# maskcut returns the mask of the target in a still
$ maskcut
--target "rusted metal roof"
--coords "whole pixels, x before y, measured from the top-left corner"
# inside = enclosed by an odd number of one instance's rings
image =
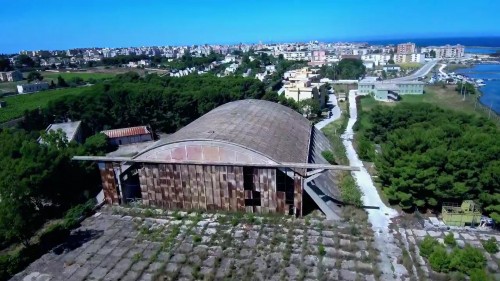
[[[133,136],[141,135],[150,134],[150,132],[146,126],[139,126],[135,127],[124,128],[109,130],[101,131],[110,138],[115,138]]]
[[[192,122],[175,133],[160,141],[143,152],[151,151],[162,146],[174,143],[193,141],[210,141],[231,143],[262,154],[279,163],[285,162],[308,163],[309,145],[312,126],[306,118],[292,109],[277,103],[261,100],[248,99],[226,103],[216,108]]]

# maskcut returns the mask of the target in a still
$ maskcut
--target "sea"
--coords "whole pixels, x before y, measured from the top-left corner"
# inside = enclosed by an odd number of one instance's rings
[[[498,114],[500,114],[500,64],[478,64],[473,67],[469,68],[459,69],[454,72],[463,74],[471,78],[478,79],[482,79],[486,85],[480,88],[482,95],[480,101],[484,106],[490,107]]]

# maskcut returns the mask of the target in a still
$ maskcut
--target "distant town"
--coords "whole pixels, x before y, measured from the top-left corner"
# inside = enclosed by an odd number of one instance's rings
[[[215,73],[218,77],[237,74],[247,77],[254,77],[262,82],[267,79],[277,70],[271,60],[259,61],[259,65],[249,64],[262,55],[292,61],[300,61],[307,62],[307,66],[314,68],[337,63],[344,59],[355,59],[361,61],[366,70],[366,76],[382,79],[393,79],[408,74],[426,62],[433,60],[441,60],[455,64],[459,64],[474,60],[489,60],[489,55],[473,55],[465,53],[465,47],[461,45],[429,46],[418,47],[413,43],[409,42],[396,45],[370,45],[366,43],[323,43],[315,41],[307,43],[211,45],[105,48],[83,48],[64,50],[53,50],[21,51],[16,55],[5,55],[4,60],[8,59],[8,64],[3,62],[3,70],[11,70],[0,72],[0,82],[23,82],[24,77],[20,70],[33,70],[57,73],[62,72],[88,71],[101,68],[142,69],[151,72],[159,72],[163,75],[178,77],[193,74]],[[298,84],[293,71],[284,74],[283,78],[288,81],[280,93],[284,92],[286,97],[298,100],[312,97],[312,91],[320,84],[314,84],[319,76],[312,76]],[[0,88],[0,94],[14,92],[21,94],[36,92],[55,87],[47,82],[29,78],[27,83],[16,83],[16,88]],[[422,93],[423,87],[413,83],[401,85],[401,81],[394,80],[392,86],[382,86],[389,89],[406,88],[401,93]],[[373,78],[362,80],[360,91],[367,91],[372,85]],[[301,97],[296,96],[300,88]],[[321,82],[331,81],[325,78]],[[243,54],[250,54],[245,59]],[[435,78],[449,78],[440,76]],[[386,98],[376,95],[382,99]]]

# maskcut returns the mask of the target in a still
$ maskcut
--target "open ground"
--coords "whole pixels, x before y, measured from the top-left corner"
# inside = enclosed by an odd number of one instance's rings
[[[67,280],[352,280],[379,280],[375,261],[378,255],[372,245],[373,233],[365,223],[340,222],[328,221],[317,215],[303,219],[297,219],[287,216],[240,214],[187,213],[150,209],[129,208],[105,206],[99,213],[83,221],[82,226],[74,231],[66,242],[40,258],[22,272],[14,276],[12,280]]]

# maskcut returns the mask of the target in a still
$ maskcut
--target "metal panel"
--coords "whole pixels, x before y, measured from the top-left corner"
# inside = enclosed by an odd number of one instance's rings
[[[199,208],[203,210],[207,210],[207,198],[205,185],[204,174],[203,172],[204,168],[200,165],[196,165],[196,177],[198,189],[199,203]]]
[[[213,190],[212,186],[211,167],[209,166],[203,166],[203,173],[205,186],[206,198],[206,206],[207,210],[214,210]]]
[[[113,163],[105,163],[104,168],[105,169],[100,169],[100,173],[103,187],[103,191],[105,198],[109,205],[110,204],[119,204],[120,202],[117,190],[117,185],[115,177],[115,173],[113,167]]]
[[[294,200],[295,214],[298,218],[302,216],[302,177],[300,177],[296,172],[294,175]]]

